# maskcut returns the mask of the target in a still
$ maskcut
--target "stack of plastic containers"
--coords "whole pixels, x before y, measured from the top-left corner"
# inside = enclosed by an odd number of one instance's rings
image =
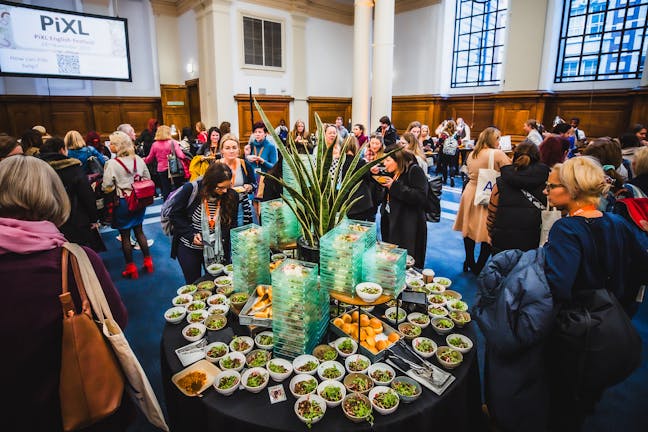
[[[281,198],[277,199],[261,202],[261,213],[264,229],[268,230],[269,242],[269,246],[274,250],[282,250],[295,248],[297,239],[301,234],[300,227],[295,215],[289,206]]]
[[[269,268],[270,254],[268,234],[266,229],[256,224],[248,224],[235,228],[231,229],[231,247],[232,263],[234,268],[233,273],[233,286],[235,291],[242,292],[252,293],[258,284],[270,284],[270,273]]]
[[[321,289],[318,280],[318,264],[290,259],[286,259],[272,274],[273,298],[273,321],[274,355],[292,359],[302,354],[312,352],[313,348],[318,345],[328,329],[329,307],[329,297],[327,289]]]
[[[348,224],[340,224],[320,238],[320,273],[321,283],[324,288],[351,296],[355,296],[354,286],[362,280],[362,257],[367,248],[369,232],[371,230],[352,230]]]
[[[395,296],[396,298],[405,287],[406,281],[406,268],[407,250],[398,248],[397,246],[389,243],[378,242],[364,253],[362,266],[363,280],[377,283],[382,286],[384,294]]]
[[[349,218],[344,218],[340,225],[347,227],[350,231],[354,232],[365,233],[367,234],[365,238],[366,244],[366,249],[371,248],[376,242],[377,231],[376,230],[376,223],[367,221],[348,219]]]

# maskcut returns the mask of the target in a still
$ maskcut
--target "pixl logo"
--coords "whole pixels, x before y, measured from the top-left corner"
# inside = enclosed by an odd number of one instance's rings
[[[84,35],[89,35],[89,33],[84,32],[82,28],[82,21],[75,19],[68,20],[62,17],[53,17],[42,15],[40,17],[41,25],[41,29],[46,32],[50,26],[54,26],[56,33],[67,33],[69,32],[73,34]]]

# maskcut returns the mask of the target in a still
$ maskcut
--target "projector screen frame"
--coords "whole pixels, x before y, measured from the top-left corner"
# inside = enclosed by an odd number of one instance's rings
[[[57,74],[29,73],[7,72],[2,71],[0,66],[0,77],[7,76],[37,78],[46,78],[65,79],[86,80],[109,81],[132,82],[132,69],[130,51],[130,45],[128,29],[128,19],[119,17],[86,13],[32,5],[0,0],[0,5],[6,5],[16,7],[38,10],[60,13],[107,20],[122,21],[124,29],[126,56],[128,69],[128,78],[93,77],[88,75],[80,76],[73,76]]]

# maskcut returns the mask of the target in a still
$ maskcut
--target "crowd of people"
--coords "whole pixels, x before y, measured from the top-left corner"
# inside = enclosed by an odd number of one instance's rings
[[[648,196],[648,144],[645,127],[637,124],[619,138],[603,137],[588,140],[577,118],[568,123],[558,118],[550,133],[536,120],[530,119],[521,126],[527,137],[509,153],[500,150],[501,131],[495,127],[486,127],[473,142],[470,127],[461,118],[444,120],[431,135],[429,126],[413,120],[401,136],[387,115],[382,117],[378,128],[367,136],[365,125],[355,124],[348,132],[341,117],[323,127],[321,143],[332,149],[331,176],[348,173],[353,157],[360,153],[355,169],[380,159],[360,180],[347,215],[356,220],[375,221],[380,214],[380,239],[406,249],[418,268],[425,268],[428,232],[424,206],[430,175],[439,175],[453,186],[458,170],[458,149],[470,146],[464,161],[466,179],[453,229],[462,233],[465,254],[463,271],[473,273],[486,282],[507,253],[542,250],[538,282],[525,289],[545,290],[556,311],[573,300],[575,292],[601,287],[613,293],[630,316],[635,312],[638,288],[648,281],[647,222],[633,218],[642,208],[617,215],[620,201]],[[171,257],[177,259],[186,283],[198,280],[212,262],[230,262],[230,229],[260,220],[259,202],[279,198],[282,186],[258,173],[263,172],[282,178],[282,156],[263,123],[255,123],[249,142],[243,145],[226,122],[207,128],[201,121],[174,137],[171,128],[152,118],[138,137],[130,124],[119,124],[106,146],[96,132],[68,131],[63,138],[47,134],[42,126],[24,133],[20,140],[0,133],[0,244],[3,266],[26,268],[35,275],[55,272],[62,242],[68,240],[85,246],[119,319],[126,320],[125,308],[113,294],[115,289],[96,251],[103,249],[97,229],[102,222],[118,230],[125,263],[123,278],[138,278],[139,271],[154,272],[148,241],[142,227],[145,209],[130,210],[127,201],[135,178],[153,179],[163,202],[169,201],[169,219],[172,225]],[[568,368],[549,359],[538,361],[552,341],[549,331],[527,348],[531,364],[543,364],[543,370],[533,373],[520,364],[510,366],[511,377],[521,377],[513,387],[537,402],[534,413],[506,409],[518,395],[504,391],[485,393],[491,414],[504,430],[536,430],[572,428],[577,431],[603,391],[584,394],[569,386]],[[284,123],[278,128],[280,140],[287,150],[309,155],[317,151],[316,141],[299,119],[290,131]],[[496,342],[487,338],[487,389],[505,363]],[[498,172],[487,205],[475,203],[481,170]],[[543,210],[556,207],[563,215],[550,228],[547,242],[542,246]],[[182,168],[180,176],[171,174],[170,160],[176,158]],[[132,250],[141,250],[142,266],[137,268]],[[11,280],[15,286],[27,286],[22,275]]]

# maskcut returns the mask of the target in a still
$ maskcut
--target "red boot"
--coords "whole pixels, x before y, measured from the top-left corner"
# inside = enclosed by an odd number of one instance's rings
[[[148,273],[152,273],[154,270],[151,256],[146,256],[145,255],[144,260],[143,270]]]
[[[136,279],[138,278],[138,272],[137,268],[135,264],[131,262],[126,264],[126,269],[122,272],[122,276],[125,278]]]

